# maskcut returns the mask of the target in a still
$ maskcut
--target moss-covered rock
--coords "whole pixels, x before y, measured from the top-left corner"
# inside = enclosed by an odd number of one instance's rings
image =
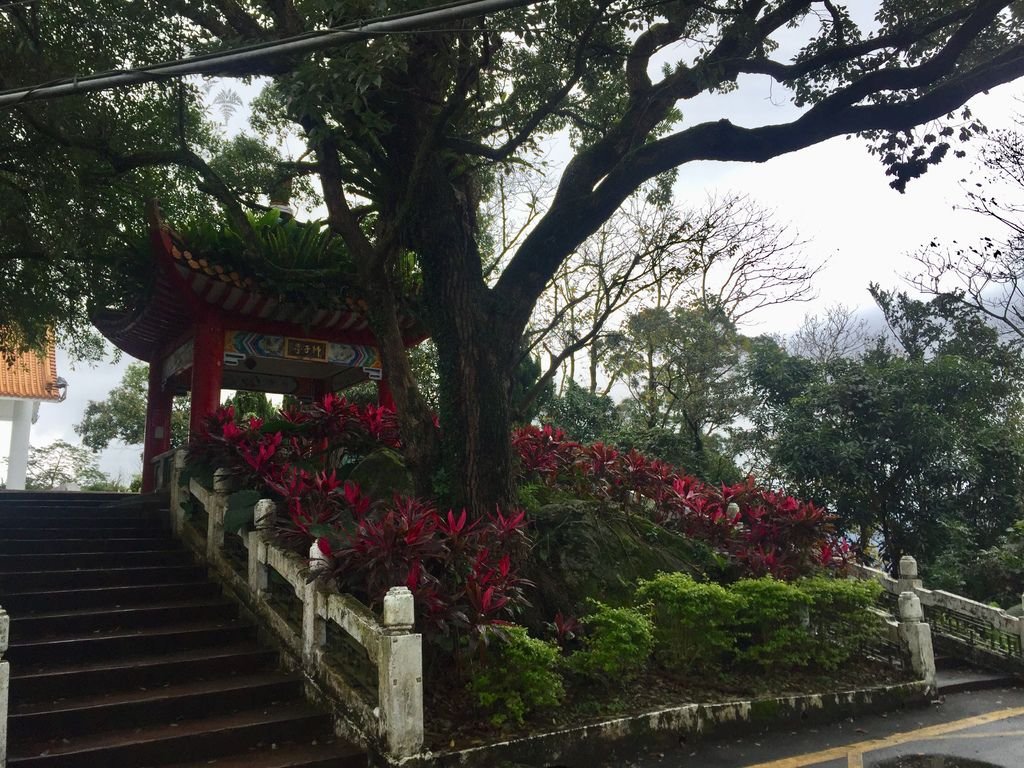
[[[530,519],[534,545],[524,569],[524,575],[537,585],[530,595],[532,606],[523,617],[523,623],[537,627],[550,620],[556,612],[579,616],[586,612],[586,598],[594,598],[611,605],[626,605],[630,603],[638,578],[651,579],[658,571],[680,571],[718,576],[721,566],[715,556],[705,545],[665,529],[642,517],[626,515],[622,509],[596,502],[574,501],[547,505],[532,512]]]
[[[374,499],[389,499],[396,493],[404,495],[412,495],[414,491],[413,479],[402,458],[397,452],[389,449],[380,449],[363,458],[351,471],[347,479],[359,485],[364,493]]]

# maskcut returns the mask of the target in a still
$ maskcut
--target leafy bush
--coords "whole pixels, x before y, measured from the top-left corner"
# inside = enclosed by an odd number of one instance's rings
[[[641,580],[636,593],[637,602],[654,604],[655,653],[660,663],[669,668],[684,672],[717,666],[730,658],[736,651],[735,627],[738,615],[744,608],[744,600],[719,584],[698,582],[685,573],[661,573],[649,581]]]
[[[651,460],[636,451],[623,452],[602,443],[586,445],[567,440],[564,431],[549,426],[528,426],[517,429],[513,435],[524,504],[534,509],[555,498],[555,491],[571,494],[574,498],[613,502],[631,514],[647,516],[662,526],[706,543],[730,559],[738,576],[772,575],[787,580],[819,571],[822,567],[843,567],[849,548],[836,534],[832,518],[819,508],[786,495],[757,488],[751,478],[733,485],[713,486],[657,460]]]
[[[491,723],[499,726],[510,720],[521,725],[526,716],[534,711],[559,705],[565,697],[563,683],[557,669],[560,659],[559,649],[550,643],[530,637],[524,627],[512,626],[505,629],[501,640],[491,644],[486,662],[475,671],[468,686],[480,706],[489,712]]]
[[[390,587],[404,584],[413,592],[420,627],[435,648],[454,655],[470,650],[511,619],[525,602],[524,589],[530,584],[519,575],[519,564],[529,546],[524,512],[497,510],[473,521],[465,510],[441,512],[430,502],[397,494],[383,499],[371,497],[355,482],[340,479],[336,467],[348,471],[362,455],[400,446],[394,410],[372,406],[358,407],[330,394],[310,408],[284,410],[278,422],[267,425],[257,419],[238,426],[231,408],[222,408],[205,420],[203,434],[192,442],[189,454],[193,466],[219,466],[231,469],[244,482],[277,499],[286,514],[279,516],[274,535],[285,546],[304,555],[315,542],[331,563],[316,570],[319,577],[333,579],[339,587],[376,608]]]
[[[811,662],[826,670],[835,670],[861,650],[880,630],[879,619],[867,609],[875,604],[881,591],[881,585],[873,580],[857,580],[815,577],[800,580],[794,584],[811,600],[808,614],[809,625],[814,641],[811,647]]]
[[[739,660],[763,668],[792,668],[807,664],[813,657],[813,638],[808,627],[808,610],[812,602],[810,597],[796,585],[770,578],[743,579],[731,585],[729,592],[743,601],[744,607],[735,626],[740,643]]]
[[[586,676],[607,682],[632,680],[643,671],[647,664],[654,646],[654,627],[652,621],[643,611],[630,607],[615,608],[593,601],[594,611],[582,621],[586,631],[583,640],[583,649],[573,653],[568,659],[570,669]]]

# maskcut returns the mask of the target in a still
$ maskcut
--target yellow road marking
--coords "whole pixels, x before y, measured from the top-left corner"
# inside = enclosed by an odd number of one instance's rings
[[[1016,707],[991,712],[955,721],[922,728],[912,731],[896,733],[884,738],[868,740],[793,757],[789,757],[751,765],[746,768],[802,768],[833,760],[847,759],[849,768],[861,768],[863,753],[908,743],[943,737],[958,731],[1024,715],[1024,707]]]
[[[958,734],[953,734],[935,737],[936,740],[950,740],[959,739],[1008,737],[1024,737],[1024,730],[1016,730],[1012,731],[997,731],[980,733]]]

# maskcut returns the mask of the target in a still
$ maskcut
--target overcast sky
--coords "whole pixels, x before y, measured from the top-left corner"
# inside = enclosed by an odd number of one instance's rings
[[[956,209],[964,200],[962,181],[978,174],[973,152],[963,161],[951,157],[910,184],[905,195],[890,189],[880,161],[868,153],[862,140],[840,138],[761,164],[723,163],[694,163],[683,168],[675,191],[682,206],[699,206],[709,193],[744,192],[763,207],[776,211],[778,222],[789,222],[807,244],[804,249],[809,261],[828,261],[816,280],[817,299],[808,304],[783,305],[763,311],[745,330],[749,333],[787,333],[798,327],[806,313],[816,314],[831,304],[840,303],[869,310],[868,282],[876,281],[887,287],[903,287],[902,276],[915,270],[910,255],[932,239],[970,241],[989,229],[988,223],[979,215]],[[64,350],[58,352],[58,373],[69,382],[67,401],[59,404],[43,404],[32,432],[32,445],[42,446],[56,439],[79,442],[71,427],[81,419],[88,400],[100,400],[118,383],[129,358],[92,367],[79,363],[73,368]],[[773,92],[764,78],[748,78],[735,93],[702,97],[686,105],[686,123],[725,117],[741,125],[755,125],[790,120],[796,112],[777,90]],[[992,129],[1010,126],[1020,107],[1016,99],[1024,90],[1024,85],[1017,82],[976,98],[970,104],[976,116]],[[101,455],[101,469],[127,482],[140,469],[140,447],[115,445]],[[0,456],[5,456],[9,439],[9,423],[0,422]]]

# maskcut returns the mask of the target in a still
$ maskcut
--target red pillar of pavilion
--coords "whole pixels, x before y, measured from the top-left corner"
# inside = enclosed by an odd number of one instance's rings
[[[390,387],[385,379],[377,380],[378,406],[395,409],[395,403],[392,392]]]
[[[142,493],[155,491],[156,471],[153,461],[155,457],[169,450],[171,443],[171,422],[173,402],[173,393],[169,387],[165,391],[162,373],[162,361],[156,358],[149,367],[146,425],[143,452]]]
[[[190,418],[189,429],[190,437],[200,434],[203,418],[216,410],[220,403],[223,368],[224,344],[224,326],[221,318],[217,313],[210,311],[196,324],[193,342],[193,353]]]

